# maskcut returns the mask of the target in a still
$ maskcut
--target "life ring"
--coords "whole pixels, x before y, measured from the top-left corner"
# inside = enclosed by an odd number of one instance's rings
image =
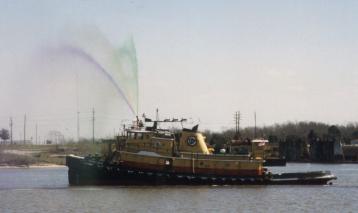
[[[191,146],[195,146],[197,143],[197,141],[195,137],[188,137],[187,142],[188,145]]]

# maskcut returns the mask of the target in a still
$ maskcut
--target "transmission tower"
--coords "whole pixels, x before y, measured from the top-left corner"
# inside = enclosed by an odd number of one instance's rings
[[[240,135],[239,129],[240,127],[240,111],[239,111],[235,112],[234,120],[235,122],[235,137],[239,137]]]

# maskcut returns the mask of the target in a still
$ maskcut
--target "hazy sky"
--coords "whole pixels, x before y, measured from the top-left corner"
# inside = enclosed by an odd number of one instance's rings
[[[189,117],[201,123],[201,129],[221,130],[232,127],[234,111],[240,110],[242,114],[242,126],[253,126],[253,111],[257,111],[259,126],[288,121],[318,121],[340,124],[358,121],[358,107],[358,1],[186,1],[64,1],[30,0],[26,1],[0,0],[0,65],[1,81],[0,128],[8,128],[9,116],[14,118],[14,138],[21,139],[23,132],[23,115],[27,115],[28,137],[34,137],[36,122],[41,139],[45,138],[48,131],[59,130],[67,137],[76,137],[76,85],[78,85],[81,136],[91,136],[91,111],[94,106],[96,113],[96,136],[110,136],[117,132],[123,120],[133,118],[126,104],[104,77],[99,74],[90,64],[65,54],[50,54],[43,50],[58,44],[81,33],[91,38],[91,33],[99,34],[108,40],[116,48],[126,39],[132,35],[136,46],[139,76],[139,112],[154,117],[155,108],[159,107],[161,117]],[[80,80],[76,83],[76,72]]]

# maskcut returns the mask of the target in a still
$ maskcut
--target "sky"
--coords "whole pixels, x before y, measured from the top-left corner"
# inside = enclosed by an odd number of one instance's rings
[[[9,128],[9,117],[13,118],[13,136],[15,140],[23,138],[24,115],[26,114],[27,138],[35,140],[35,129],[37,124],[39,140],[45,140],[51,130],[60,131],[67,139],[76,138],[77,124],[77,111],[80,111],[80,137],[92,137],[92,109],[95,109],[95,137],[111,137],[119,132],[123,123],[133,120],[134,116],[124,99],[106,77],[91,64],[77,56],[53,50],[69,41],[75,41],[90,49],[102,63],[106,63],[104,50],[99,48],[99,41],[106,41],[107,51],[115,51],[129,38],[133,39],[138,64],[139,106],[138,115],[144,113],[149,117],[155,118],[155,109],[159,108],[160,118],[191,118],[188,127],[199,122],[201,130],[222,131],[233,127],[234,112],[241,111],[241,127],[254,126],[253,113],[257,112],[257,124],[261,126],[290,121],[315,121],[333,124],[345,124],[358,121],[358,24],[358,1],[187,1],[119,1],[27,0],[0,0],[0,89],[1,93],[0,116],[0,128]],[[119,81],[120,85],[128,83]]]

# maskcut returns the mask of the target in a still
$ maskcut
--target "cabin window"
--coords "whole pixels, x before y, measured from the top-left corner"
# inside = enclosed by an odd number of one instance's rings
[[[129,138],[132,139],[136,139],[137,136],[136,133],[129,133]]]
[[[137,139],[143,139],[143,134],[141,133],[137,133]]]

